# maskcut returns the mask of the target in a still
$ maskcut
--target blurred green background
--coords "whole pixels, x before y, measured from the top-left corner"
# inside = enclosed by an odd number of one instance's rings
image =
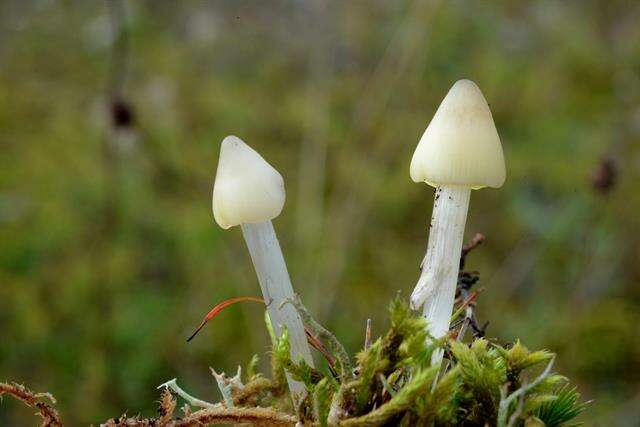
[[[232,372],[257,352],[266,371],[268,342],[259,305],[251,303],[228,308],[189,345],[184,340],[214,303],[237,295],[259,295],[259,287],[239,229],[221,230],[212,220],[210,198],[220,141],[230,133],[245,139],[284,175],[288,197],[283,213],[274,222],[295,286],[312,312],[354,352],[362,345],[366,317],[373,317],[374,335],[387,326],[386,305],[397,292],[410,295],[426,245],[433,189],[411,182],[407,169],[416,144],[448,88],[459,78],[475,79],[489,102],[504,146],[508,177],[503,189],[475,191],[472,196],[466,241],[478,231],[488,236],[485,244],[470,255],[466,266],[481,273],[478,318],[489,321],[488,336],[505,343],[519,337],[530,347],[546,347],[558,353],[558,370],[577,383],[585,399],[596,399],[583,419],[589,425],[637,425],[640,414],[640,146],[640,1],[293,1],[2,1],[0,8],[0,380],[14,380],[55,395],[68,425],[94,424],[121,413],[154,415],[159,384],[174,377],[191,393],[214,401],[219,397],[208,367]],[[32,410],[6,398],[0,405],[0,426],[36,425]]]

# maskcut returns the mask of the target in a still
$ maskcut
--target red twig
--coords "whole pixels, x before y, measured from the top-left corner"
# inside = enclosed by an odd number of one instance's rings
[[[187,342],[193,339],[198,332],[212,319],[217,315],[224,309],[229,306],[235,304],[239,302],[250,301],[264,303],[264,299],[256,297],[244,296],[240,297],[231,298],[220,303],[215,306],[203,319],[201,323],[193,333],[187,340]]]

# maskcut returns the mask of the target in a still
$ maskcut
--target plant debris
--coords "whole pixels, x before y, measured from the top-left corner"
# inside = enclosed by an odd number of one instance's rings
[[[46,427],[58,427],[62,426],[58,412],[52,407],[42,401],[43,397],[47,399],[53,404],[57,403],[55,399],[50,393],[34,393],[22,385],[15,383],[0,383],[0,397],[6,394],[15,398],[30,407],[38,409],[39,414],[42,418],[42,422],[41,426]]]
[[[229,306],[237,303],[242,302],[250,301],[262,303],[264,304],[264,299],[257,297],[245,296],[243,297],[237,297],[228,299],[220,303],[213,307],[203,319],[200,324],[192,334],[186,341],[188,342],[192,340],[201,329],[211,320],[216,316],[224,309]]]

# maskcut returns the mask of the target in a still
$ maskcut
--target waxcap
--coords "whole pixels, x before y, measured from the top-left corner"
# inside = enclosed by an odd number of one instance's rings
[[[213,191],[212,204],[214,217],[219,226],[225,229],[242,224],[260,223],[277,217],[282,210],[285,200],[285,191],[283,177],[258,153],[236,136],[227,136],[222,142]]]
[[[487,102],[479,88],[473,81],[464,79],[456,82],[449,91],[441,103],[419,142],[412,159],[410,167],[410,174],[413,181],[426,183],[435,187],[442,185],[455,185],[466,186],[476,189],[486,187],[500,188],[503,184],[506,176],[504,157],[500,140]]]

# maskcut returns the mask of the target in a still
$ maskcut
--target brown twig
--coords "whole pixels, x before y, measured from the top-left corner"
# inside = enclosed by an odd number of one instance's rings
[[[321,340],[306,326],[304,328],[306,333],[307,341],[311,346],[323,355],[327,362],[329,368],[334,376],[337,376],[337,373],[335,369],[335,358],[331,355],[329,351]]]
[[[41,425],[44,427],[60,427],[63,425],[60,419],[59,414],[54,408],[41,401],[42,398],[46,398],[54,404],[56,403],[55,398],[49,393],[34,393],[22,385],[15,383],[10,384],[6,383],[0,383],[0,397],[5,394],[9,395],[21,401],[30,407],[37,408],[41,417],[44,418]]]
[[[476,233],[472,239],[469,243],[463,246],[461,254],[460,263],[460,271],[464,268],[466,260],[466,256],[473,250],[483,243],[485,240],[485,236],[480,233]]]
[[[462,304],[466,304],[464,320],[456,338],[459,342],[463,339],[468,327],[471,326],[474,338],[484,337],[489,321],[485,322],[482,327],[478,326],[477,319],[475,313],[475,302],[474,300],[478,293],[485,288],[480,288],[478,291],[474,292],[470,295],[468,289],[461,285],[459,289],[461,299],[462,298],[466,301]]]
[[[482,287],[470,293],[466,292],[464,296],[462,292],[460,292],[460,297],[456,298],[456,303],[459,303],[460,305],[456,311],[458,312],[463,309],[465,309],[469,306],[474,304],[478,294],[482,293],[486,288]],[[453,316],[458,317],[460,313],[456,316],[455,311]]]
[[[218,408],[204,409],[188,414],[183,419],[165,421],[161,423],[160,420],[135,417],[127,418],[125,414],[122,417],[109,420],[105,423],[101,424],[101,427],[199,427],[208,425],[231,424],[238,424],[247,423],[254,426],[271,427],[277,427],[294,426],[297,421],[296,417],[291,415],[279,412],[271,408],[227,408],[222,407]]]
[[[250,423],[255,426],[293,426],[297,421],[296,417],[285,413],[278,412],[272,408],[228,408],[206,409],[200,410],[181,420],[176,420],[171,427],[176,427],[199,426],[211,424],[231,424]]]
[[[486,330],[489,324],[489,321],[487,321],[481,326],[479,326],[477,319],[474,314],[469,324],[472,328],[474,332],[473,334],[474,338],[481,338],[485,336],[486,334]]]

